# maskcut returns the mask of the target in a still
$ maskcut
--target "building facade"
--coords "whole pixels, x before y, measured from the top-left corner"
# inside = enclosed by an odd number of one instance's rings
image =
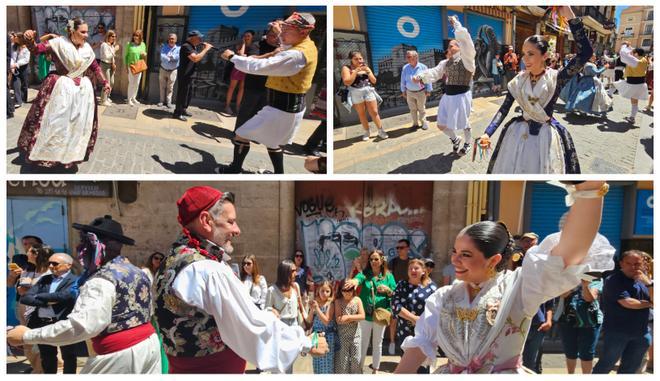
[[[618,34],[615,45],[617,52],[625,40],[634,47],[638,47],[642,48],[648,52],[653,50],[653,21],[654,13],[653,6],[632,6],[625,9],[621,12],[620,19],[618,25]]]

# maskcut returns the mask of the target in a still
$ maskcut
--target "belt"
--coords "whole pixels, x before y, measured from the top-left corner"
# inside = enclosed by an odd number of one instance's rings
[[[165,69],[164,67],[160,66],[160,70],[161,69],[165,71],[171,72],[175,70],[176,70],[178,69],[174,69],[168,70],[170,69]]]
[[[41,321],[39,322],[47,323],[51,324],[54,323],[58,321],[56,318],[45,318],[39,317],[37,318]]]
[[[470,86],[456,85],[446,85],[445,90],[445,94],[448,95],[457,95],[465,93],[469,91],[470,91]]]
[[[296,113],[304,111],[305,107],[305,94],[299,94],[287,93],[268,88],[266,93],[267,105],[288,113]]]
[[[629,84],[641,84],[645,83],[645,77],[627,77],[625,81]]]
[[[425,91],[425,88],[418,90],[412,90],[406,89],[406,92],[418,93],[419,92]]]

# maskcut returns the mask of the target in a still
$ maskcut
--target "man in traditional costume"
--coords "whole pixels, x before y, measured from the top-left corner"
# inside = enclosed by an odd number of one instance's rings
[[[446,75],[446,93],[441,97],[438,109],[437,122],[438,128],[448,136],[453,146],[453,152],[463,156],[470,151],[472,138],[469,120],[472,104],[472,92],[471,88],[473,75],[476,69],[475,62],[476,51],[470,35],[467,29],[461,25],[456,16],[450,16],[449,21],[454,29],[455,39],[451,40],[447,49],[448,58],[442,61],[434,68],[414,76],[413,80],[428,84],[439,80]],[[463,130],[464,139],[456,135],[456,130]]]
[[[314,355],[324,355],[328,350],[325,338],[314,335],[308,339],[300,326],[289,327],[269,312],[261,310],[254,305],[247,289],[226,262],[233,249],[231,240],[240,234],[234,203],[234,194],[205,186],[197,186],[187,190],[177,202],[179,223],[183,226],[182,234],[173,245],[154,281],[156,314],[170,368],[170,373],[244,373],[247,361],[263,370],[283,372],[289,368],[299,354],[308,352]]]
[[[217,168],[216,172],[240,173],[245,159],[250,149],[250,140],[266,145],[272,163],[274,173],[284,173],[282,145],[290,144],[302,120],[305,110],[305,94],[311,87],[318,60],[318,52],[314,43],[308,36],[315,27],[315,19],[311,14],[294,12],[288,19],[271,24],[279,34],[284,50],[269,58],[259,58],[235,55],[232,50],[225,50],[221,57],[234,63],[236,69],[248,74],[267,75],[267,105],[237,129],[233,140],[234,148],[233,160],[228,169]]]
[[[134,245],[134,240],[123,235],[122,225],[107,215],[96,219],[89,225],[73,223],[73,227],[81,231],[81,243],[79,247],[79,257],[85,269],[80,281],[79,295],[73,309],[67,319],[36,329],[19,326],[7,333],[8,342],[13,345],[30,344],[47,344],[55,346],[62,346],[90,339],[95,353],[90,355],[81,373],[161,373],[160,347],[158,337],[150,321],[152,300],[150,282],[145,274],[120,254],[123,244]]]

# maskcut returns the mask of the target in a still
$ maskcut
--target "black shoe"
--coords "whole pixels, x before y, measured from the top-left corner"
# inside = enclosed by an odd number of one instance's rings
[[[194,115],[186,110],[182,112],[182,115],[189,117],[191,117]]]
[[[471,150],[471,144],[469,143],[464,143],[463,147],[462,147],[458,153],[460,156],[464,156],[465,155]]]
[[[459,136],[452,140],[453,148],[452,146],[453,150],[454,153],[458,153],[460,146],[463,140],[464,139]]]
[[[173,118],[185,122],[187,121],[187,118],[185,116],[181,115],[173,115]]]

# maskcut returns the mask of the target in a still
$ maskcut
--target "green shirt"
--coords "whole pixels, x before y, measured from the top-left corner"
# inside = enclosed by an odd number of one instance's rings
[[[146,53],[146,46],[144,42],[139,45],[135,45],[130,41],[126,46],[124,58],[124,63],[128,66],[133,64],[142,59],[141,53]]]
[[[378,277],[371,276],[367,277],[361,272],[354,277],[358,282],[358,286],[362,286],[361,291],[359,296],[364,306],[365,310],[374,304],[372,296],[372,287],[375,295],[375,308],[384,308],[391,312],[391,296],[382,293],[378,293],[377,288],[378,286],[383,285],[387,286],[393,293],[396,287],[396,283],[392,273],[388,272],[385,276],[376,276]],[[373,317],[367,314],[366,319],[368,321],[372,321]]]

